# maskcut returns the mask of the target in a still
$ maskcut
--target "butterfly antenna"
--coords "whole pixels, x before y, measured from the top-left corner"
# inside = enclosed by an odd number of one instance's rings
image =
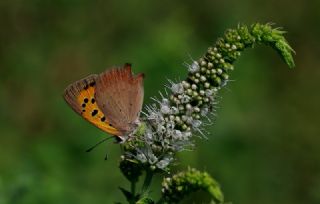
[[[86,152],[90,152],[91,151],[99,145],[104,142],[112,138],[114,138],[114,136],[109,137],[105,138],[97,143],[93,146],[86,150]]]

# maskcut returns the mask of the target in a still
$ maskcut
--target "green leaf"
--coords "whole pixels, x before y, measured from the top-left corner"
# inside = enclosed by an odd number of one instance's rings
[[[135,203],[137,204],[154,204],[155,203],[151,198],[145,197],[143,198],[140,199],[140,200]]]
[[[131,201],[136,199],[132,193],[125,189],[121,187],[119,187],[119,188],[122,192],[126,198],[126,199],[130,204]]]

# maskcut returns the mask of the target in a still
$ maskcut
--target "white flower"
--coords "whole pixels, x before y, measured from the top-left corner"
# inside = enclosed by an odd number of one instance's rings
[[[153,131],[152,133],[151,129],[147,128],[146,132],[145,133],[145,139],[148,141],[152,141],[153,137]]]
[[[176,139],[181,139],[183,135],[181,131],[179,130],[174,130],[173,133],[173,137]]]
[[[187,116],[186,121],[186,123],[191,124],[192,124],[193,120],[194,119],[190,116]]]
[[[174,94],[180,94],[184,92],[184,89],[182,83],[178,83],[176,84],[172,84],[172,85],[171,89]]]
[[[211,89],[207,89],[205,92],[205,95],[208,97],[212,96],[213,92]]]
[[[196,61],[194,61],[188,68],[189,72],[194,73],[199,71],[200,67],[198,62]]]
[[[201,127],[199,126],[203,123],[199,120],[193,120],[191,124],[192,124],[193,128],[196,128]]]
[[[158,160],[158,158],[150,151],[148,155],[148,162],[151,164],[153,164],[157,162]]]
[[[187,131],[183,133],[184,135],[184,137],[188,138],[192,136],[192,133],[189,131]]]
[[[159,161],[156,165],[158,168],[163,169],[164,169],[168,166],[172,159],[171,157],[167,157]]]
[[[143,163],[147,162],[147,158],[146,157],[143,153],[139,153],[139,155],[138,153],[136,157],[137,159],[138,160]]]
[[[172,114],[178,114],[179,113],[179,109],[175,107],[171,107]]]
[[[181,101],[181,102],[185,104],[185,103],[189,103],[191,98],[191,97],[186,94],[182,94]]]
[[[164,104],[169,105],[170,103],[168,99],[167,98],[163,98],[162,100],[162,104]]]
[[[147,115],[148,120],[156,124],[162,124],[164,123],[164,119],[163,114],[159,111],[157,111],[149,109],[148,111],[149,113]]]
[[[166,114],[170,114],[171,110],[169,106],[166,104],[161,104],[161,108],[160,109],[161,113]]]
[[[166,131],[165,125],[164,127],[162,124],[158,124],[157,129],[157,133],[162,134],[164,134]]]
[[[175,122],[173,121],[168,121],[166,124],[167,131],[168,130],[170,130],[175,128]]]
[[[201,113],[202,116],[206,116],[208,114],[209,110],[207,107],[203,107],[205,108],[202,108]]]

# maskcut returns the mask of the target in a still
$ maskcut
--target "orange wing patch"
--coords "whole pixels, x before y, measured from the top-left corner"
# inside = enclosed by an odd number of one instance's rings
[[[89,87],[85,90],[82,90],[77,98],[78,103],[81,107],[81,115],[87,120],[102,130],[114,135],[118,135],[119,134],[117,130],[116,129],[112,127],[112,125],[108,123],[107,119],[104,115],[103,113],[98,106],[94,97],[95,90],[94,87]]]
[[[118,136],[120,132],[110,124],[110,122],[97,105],[95,97],[95,83],[96,75],[91,75],[83,79],[75,82],[67,87],[64,93],[64,98],[68,104],[72,107],[73,110],[79,114],[85,119],[100,129],[110,134]]]

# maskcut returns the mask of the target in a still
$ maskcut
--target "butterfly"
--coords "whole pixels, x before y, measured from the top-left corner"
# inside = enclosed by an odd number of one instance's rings
[[[131,64],[126,63],[124,66],[111,68],[97,75],[97,74],[90,75],[69,85],[65,90],[63,96],[65,100],[73,110],[95,126],[108,133],[115,136],[118,141],[125,141],[128,137],[135,129],[139,123],[139,117],[142,107],[144,91],[143,88],[143,82],[144,74],[141,73],[135,76],[132,73],[131,68]]]

